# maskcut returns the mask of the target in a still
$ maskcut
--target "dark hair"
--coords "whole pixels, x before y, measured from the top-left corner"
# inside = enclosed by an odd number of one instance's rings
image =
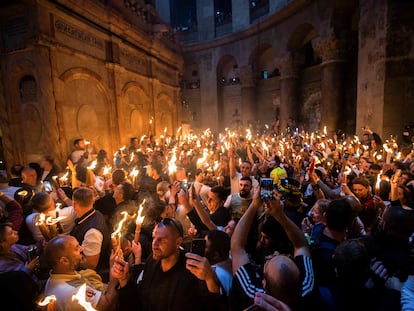
[[[279,156],[277,154],[276,156],[275,154],[274,159],[276,166],[279,166],[281,164],[281,160]]]
[[[370,165],[370,169],[376,170],[380,171],[382,168],[379,164],[375,163],[373,163]]]
[[[73,144],[75,147],[78,143],[79,145],[79,142],[85,140],[82,138],[78,138],[73,141]]]
[[[229,194],[229,190],[221,186],[214,186],[209,190],[212,192],[216,194],[218,194],[218,196],[221,201],[225,201],[227,198]]]
[[[24,167],[23,166],[19,164],[14,164],[16,165],[13,165],[10,169],[11,174],[17,176],[21,176],[22,171]]]
[[[43,160],[47,161],[49,163],[53,166],[54,164],[54,157],[50,155],[44,155],[43,158]]]
[[[126,181],[124,181],[119,184],[122,186],[123,196],[124,200],[127,201],[133,200],[134,196],[135,198],[135,193],[134,188],[132,184]]]
[[[162,170],[163,168],[161,163],[157,161],[153,161],[151,164],[152,171],[153,170],[154,170],[159,174],[163,173],[162,172]]]
[[[228,234],[222,231],[218,230],[209,230],[207,234],[207,237],[210,242],[212,253],[217,252],[218,256],[223,260],[224,260],[229,257],[230,247],[230,238]]]
[[[48,193],[44,192],[37,192],[33,197],[31,201],[32,207],[33,208],[37,210],[38,212],[42,213],[48,210],[50,206],[50,199],[51,199]]]
[[[94,193],[90,188],[86,188],[80,187],[73,191],[73,201],[75,201],[82,207],[88,207],[89,205],[93,205],[94,199]]]
[[[341,231],[345,230],[350,223],[352,222],[353,218],[353,214],[352,207],[346,199],[337,199],[331,201],[328,206],[326,212],[326,219],[327,227],[334,230]]]
[[[359,177],[355,177],[352,182],[353,186],[355,184],[359,184],[365,187],[365,188],[369,188],[370,184],[368,179],[366,177],[362,176],[357,176]]]
[[[118,185],[125,180],[126,174],[124,170],[122,169],[117,169],[112,172],[112,183],[116,185]]]
[[[242,180],[246,181],[250,181],[251,184],[252,182],[252,181],[251,177],[247,176],[243,176],[240,178],[240,182]]]
[[[6,238],[5,233],[6,227],[9,227],[13,229],[13,227],[12,223],[8,222],[3,222],[5,223],[0,223],[0,242],[4,242]]]

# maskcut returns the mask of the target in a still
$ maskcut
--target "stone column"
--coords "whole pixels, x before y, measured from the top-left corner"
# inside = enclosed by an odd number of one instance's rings
[[[215,31],[214,16],[215,18],[214,9],[214,2],[207,0],[200,0],[196,2],[197,8],[197,14],[198,32],[199,40],[201,41],[210,40],[215,38]]]
[[[345,56],[344,41],[337,39],[333,34],[331,36],[320,41],[315,50],[317,54],[321,56],[322,60],[321,87],[321,121],[320,125],[321,129],[326,125],[328,132],[333,132],[340,128],[344,128],[346,119],[342,118],[341,120],[341,114],[345,112],[345,99],[344,72]]]
[[[233,32],[236,32],[249,27],[250,25],[250,20],[249,1],[241,0],[232,0],[232,26]]]
[[[241,84],[241,113],[242,123],[244,127],[247,127],[250,123],[254,124],[254,122],[257,118],[256,113],[257,109],[256,108],[258,104],[256,101],[255,90],[256,85],[255,83],[254,74],[252,70],[251,66],[244,66],[239,69],[239,76]]]
[[[289,55],[282,59],[279,66],[281,74],[280,81],[281,102],[280,107],[280,130],[282,133],[286,129],[288,120],[290,117],[296,119],[297,121],[298,113],[300,110],[299,77],[299,62],[295,59],[293,55],[289,54]]]

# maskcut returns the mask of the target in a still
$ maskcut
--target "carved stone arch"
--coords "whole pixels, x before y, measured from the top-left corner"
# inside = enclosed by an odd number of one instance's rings
[[[165,92],[160,92],[157,97],[155,113],[155,134],[158,136],[163,134],[166,127],[167,129],[166,134],[173,134],[176,130],[174,121],[174,117],[177,113],[174,107],[172,98]]]
[[[81,136],[91,142],[92,151],[96,151],[100,149],[111,150],[113,149],[110,132],[113,128],[109,119],[111,108],[111,101],[107,89],[100,76],[94,72],[86,68],[72,68],[64,72],[59,78],[63,81],[64,87],[63,91],[62,112],[62,119],[66,133],[64,133],[68,142],[68,153],[71,149],[73,140]]]
[[[321,59],[319,55],[316,54],[314,50],[314,44],[313,40],[319,37],[319,33],[314,26],[308,23],[305,23],[298,26],[292,33],[292,34],[288,40],[286,48],[288,52],[292,55],[295,60],[299,63],[300,67],[309,67],[320,63]]]
[[[7,100],[5,107],[6,118],[1,120],[2,126],[2,137],[5,148],[4,153],[6,160],[24,164],[33,161],[38,161],[37,157],[43,153],[46,147],[42,139],[42,135],[45,131],[44,125],[41,117],[42,113],[39,103],[39,74],[35,62],[28,58],[24,57],[17,57],[10,60],[7,64],[6,69]],[[35,83],[36,90],[34,90],[37,94],[36,98],[30,98],[23,106],[20,90],[21,81],[25,77],[30,77]],[[15,128],[18,130],[12,136],[10,129]]]
[[[125,143],[127,143],[127,140],[132,137],[137,137],[146,134],[148,129],[145,120],[150,119],[150,100],[148,95],[140,84],[136,82],[128,82],[123,87],[121,92],[122,96],[122,103],[118,108],[118,114],[121,138],[126,140]]]
[[[249,64],[251,68],[254,79],[261,79],[266,78],[270,76],[274,76],[279,75],[279,72],[276,55],[277,56],[275,48],[271,44],[267,43],[262,43],[257,45],[250,55],[249,58]]]

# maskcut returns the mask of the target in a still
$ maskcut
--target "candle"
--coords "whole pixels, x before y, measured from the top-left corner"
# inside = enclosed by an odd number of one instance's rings
[[[134,238],[135,243],[138,243],[139,241],[140,232],[142,224],[145,218],[145,216],[142,216],[143,208],[146,200],[144,199],[140,205],[136,219],[136,226]]]
[[[117,246],[116,253],[119,257],[121,254],[121,239],[122,235],[121,230],[122,232],[123,223],[126,221],[128,214],[126,211],[124,211],[120,213],[124,216],[123,217],[118,224],[117,229],[113,232],[111,236],[114,245],[116,242]]]
[[[45,297],[40,301],[39,300],[38,305],[42,307],[46,307],[46,311],[55,311],[56,309],[56,296],[54,295],[50,295]]]
[[[380,191],[380,185],[382,173],[382,169],[377,176],[376,180],[375,189],[375,194],[378,195]]]

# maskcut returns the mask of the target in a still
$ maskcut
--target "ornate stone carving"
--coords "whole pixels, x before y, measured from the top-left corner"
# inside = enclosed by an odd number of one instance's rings
[[[82,42],[89,45],[99,49],[104,49],[105,45],[103,40],[99,39],[91,34],[72,25],[60,19],[57,19],[54,24],[56,30]]]

